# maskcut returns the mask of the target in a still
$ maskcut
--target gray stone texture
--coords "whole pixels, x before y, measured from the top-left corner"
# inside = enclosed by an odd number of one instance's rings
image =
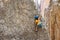
[[[34,6],[32,1],[30,0],[0,0],[0,40],[49,40],[48,37],[47,32],[44,30],[37,32],[34,31],[34,15],[38,13],[37,12]]]

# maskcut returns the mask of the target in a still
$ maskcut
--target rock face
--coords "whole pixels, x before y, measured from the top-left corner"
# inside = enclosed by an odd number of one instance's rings
[[[33,2],[30,1],[32,0],[0,0],[0,40],[49,40],[47,32],[45,30],[37,32],[38,33],[34,32],[34,15],[38,13],[37,12],[34,8]]]
[[[51,39],[52,40],[60,40],[60,35],[59,37],[60,33],[60,1],[56,0],[58,1],[54,1],[52,2],[51,0],[50,10],[46,13],[48,13],[47,17],[49,14],[49,16],[48,19],[49,17],[48,21],[49,27],[49,31]]]

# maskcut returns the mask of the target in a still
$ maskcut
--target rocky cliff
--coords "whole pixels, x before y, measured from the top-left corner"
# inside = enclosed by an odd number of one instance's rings
[[[0,40],[49,40],[47,32],[45,30],[37,32],[34,31],[34,26],[35,28],[34,23],[34,15],[38,13],[37,12],[36,9],[35,9],[32,1],[30,0],[0,0]]]
[[[51,39],[52,40],[60,40],[60,35],[59,37],[60,33],[60,0],[55,0],[57,1],[52,0],[49,8],[50,8],[48,12],[47,13],[48,22],[46,23],[48,23],[49,31]],[[49,16],[48,17],[48,15],[49,15]]]

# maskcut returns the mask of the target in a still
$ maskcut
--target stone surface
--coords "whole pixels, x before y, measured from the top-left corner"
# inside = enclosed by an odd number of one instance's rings
[[[59,37],[60,33],[60,8],[59,3],[60,5],[60,0],[58,1],[58,0],[53,2],[51,1],[50,9],[47,13],[47,15],[48,13],[47,18],[49,18],[47,23],[48,23],[48,28],[49,26],[48,30],[49,28],[49,32],[51,40],[60,40],[60,35]],[[49,17],[48,16],[49,14]]]
[[[37,14],[36,8],[35,10],[34,7],[33,2],[30,1],[32,0],[0,0],[0,40],[49,40],[48,36],[47,31],[44,30],[37,32],[34,31],[34,15]]]

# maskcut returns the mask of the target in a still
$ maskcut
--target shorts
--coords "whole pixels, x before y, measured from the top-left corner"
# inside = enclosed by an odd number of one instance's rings
[[[37,26],[40,28],[42,28],[42,23]]]

